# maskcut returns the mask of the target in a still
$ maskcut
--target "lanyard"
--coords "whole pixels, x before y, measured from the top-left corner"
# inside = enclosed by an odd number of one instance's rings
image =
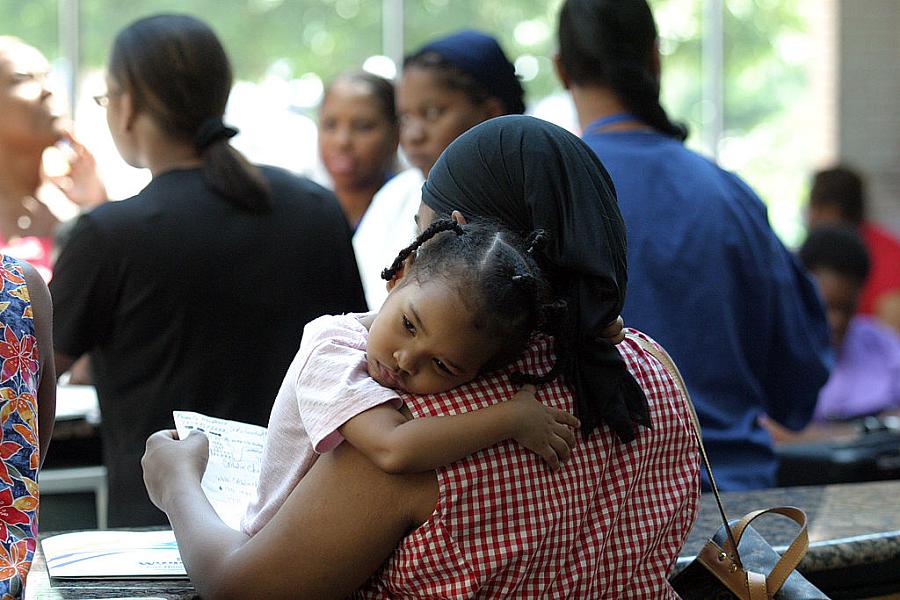
[[[621,123],[631,122],[640,124],[642,122],[634,115],[627,112],[622,112],[609,115],[598,119],[588,124],[584,129],[583,135],[598,134],[615,125]]]

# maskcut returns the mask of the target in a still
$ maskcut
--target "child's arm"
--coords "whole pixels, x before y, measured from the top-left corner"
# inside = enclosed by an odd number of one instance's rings
[[[508,401],[482,409],[454,416],[429,417],[407,420],[401,412],[387,405],[377,406],[354,417],[339,428],[341,434],[380,468],[387,473],[409,473],[431,470],[451,463],[510,438],[542,456],[551,468],[558,469],[561,461],[568,459],[570,450],[576,443],[572,428],[580,425],[578,419],[564,411],[543,405],[534,398],[534,386],[526,385]]]

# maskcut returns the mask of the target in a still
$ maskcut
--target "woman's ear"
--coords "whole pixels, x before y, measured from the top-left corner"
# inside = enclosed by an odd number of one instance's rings
[[[394,275],[386,284],[387,289],[389,292],[397,286],[405,276],[408,270],[411,266],[414,260],[415,255],[414,253],[407,257]]]
[[[467,222],[465,218],[459,210],[453,210],[451,214],[451,218],[456,221],[459,225],[465,225]]]
[[[128,92],[122,91],[120,99],[122,109],[121,112],[124,123],[125,131],[131,132],[133,129],[138,116],[138,112],[135,108],[132,96]]]
[[[561,61],[559,53],[555,53],[552,60],[556,74],[561,83],[566,90],[570,90],[570,81],[565,69]]]

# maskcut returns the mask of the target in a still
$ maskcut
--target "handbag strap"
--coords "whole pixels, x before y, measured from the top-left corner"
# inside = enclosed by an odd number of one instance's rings
[[[688,391],[680,373],[667,351],[639,336],[631,339],[636,339],[641,347],[656,358],[676,381],[686,399],[692,424],[693,433],[699,448],[705,469],[709,477],[711,487],[727,536],[723,549],[711,541],[701,551],[700,561],[711,567],[724,584],[729,579],[729,587],[734,591],[739,587],[746,590],[751,600],[764,599],[780,590],[789,576],[796,568],[808,550],[807,516],[800,508],[787,506],[756,510],[746,515],[731,528],[729,524],[703,443],[699,421]],[[800,531],[768,575],[760,574],[745,570],[740,560],[738,545],[746,529],[753,520],[766,513],[780,514],[793,520],[800,526]],[[733,562],[732,567],[724,571],[712,566],[724,558],[721,551],[729,555]]]
[[[726,551],[738,567],[743,568],[738,551],[738,544],[727,517],[713,474],[709,460],[703,443],[699,421],[689,393],[681,374],[674,362],[665,350],[642,337],[635,337],[641,347],[656,358],[676,381],[684,395],[692,424],[693,434],[698,446],[717,506],[728,538],[726,542]]]
[[[754,520],[763,514],[772,513],[779,514],[793,520],[800,526],[800,530],[792,542],[767,577],[768,589],[775,593],[782,587],[787,579],[800,563],[808,549],[808,534],[806,514],[799,508],[787,506],[752,511],[745,516],[733,527],[735,539],[739,542],[747,526]]]

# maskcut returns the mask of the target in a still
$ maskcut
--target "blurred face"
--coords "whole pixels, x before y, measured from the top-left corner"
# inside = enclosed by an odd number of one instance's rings
[[[61,137],[63,131],[61,118],[63,107],[58,105],[48,85],[49,64],[39,51],[27,45],[16,43],[0,52],[0,119],[2,123],[0,138],[5,143],[42,148],[52,145]]]
[[[854,225],[843,216],[839,207],[837,204],[824,204],[820,203],[814,204],[811,203],[808,208],[808,214],[807,219],[809,228],[813,229],[820,226],[838,224]]]
[[[830,269],[822,268],[811,271],[816,280],[825,305],[834,348],[841,349],[850,321],[855,313],[861,289],[859,285],[851,279]]]
[[[119,153],[128,164],[134,167],[143,167],[139,159],[137,146],[133,133],[131,125],[133,118],[131,98],[109,73],[106,77],[107,90],[106,95],[106,110],[107,122],[111,136]]]
[[[429,394],[448,390],[474,379],[482,367],[496,353],[496,344],[475,330],[469,321],[469,311],[457,293],[448,293],[447,286],[439,282],[402,282],[392,290],[369,329],[367,359],[369,375],[383,386],[416,394]]]
[[[446,88],[431,70],[414,67],[404,69],[397,91],[397,110],[400,121],[400,143],[411,164],[420,169],[426,177],[442,151],[457,137],[472,127],[498,114],[497,107],[490,103],[474,104],[464,92]]]
[[[360,188],[383,182],[390,167],[398,144],[398,130],[386,116],[366,83],[352,80],[339,80],[332,85],[322,104],[319,115],[319,151],[326,169],[334,181],[336,188]]]

